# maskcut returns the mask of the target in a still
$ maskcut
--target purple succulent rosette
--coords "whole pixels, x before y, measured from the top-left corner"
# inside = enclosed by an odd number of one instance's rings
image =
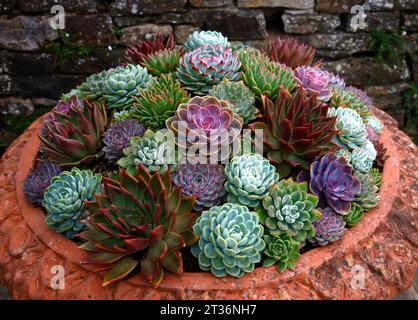
[[[313,225],[315,232],[315,237],[308,239],[311,243],[319,245],[324,246],[331,242],[339,240],[343,235],[346,229],[345,228],[346,223],[341,215],[339,215],[332,210],[332,209],[328,207],[323,209],[318,209],[322,212],[322,217],[317,221],[314,222]]]
[[[140,136],[144,133],[145,129],[141,123],[136,120],[126,118],[118,122],[112,124],[109,129],[106,130],[103,137],[103,141],[104,145],[103,150],[105,154],[105,157],[109,162],[114,163],[118,161],[123,155],[123,150],[129,146],[131,138],[136,136]]]
[[[51,179],[61,173],[61,169],[59,165],[49,162],[39,162],[36,167],[31,169],[24,182],[24,191],[25,197],[28,202],[35,204],[41,204],[42,202],[45,189],[50,185]]]
[[[311,192],[319,197],[319,207],[323,208],[327,206],[331,207],[336,212],[340,214],[348,214],[351,208],[351,202],[354,201],[356,195],[360,193],[361,185],[358,179],[353,175],[352,168],[348,165],[347,160],[343,157],[338,157],[330,151],[321,158],[315,160],[311,165],[309,173],[306,171],[301,172],[296,179],[299,181],[308,181]]]
[[[333,73],[329,72],[325,70],[322,70],[322,74],[327,78],[328,84],[329,87],[337,89],[344,89],[346,86],[345,80],[337,75]]]
[[[179,164],[172,176],[172,181],[177,187],[181,187],[184,196],[196,196],[196,201],[194,207],[195,211],[200,211],[206,208],[219,205],[226,192],[224,188],[224,184],[226,179],[223,166],[218,164],[188,164]]]
[[[294,74],[300,85],[308,92],[308,96],[311,96],[315,91],[317,94],[317,100],[324,102],[328,102],[332,95],[332,89],[329,85],[328,78],[324,71],[319,68],[313,67],[298,67],[294,70]]]
[[[353,93],[365,104],[366,104],[369,109],[373,104],[371,97],[364,91],[358,88],[351,86],[349,86],[344,89],[347,91]]]
[[[65,100],[59,100],[56,106],[46,115],[44,120],[43,125],[41,128],[41,134],[44,138],[45,137],[47,133],[47,124],[52,122],[56,120],[55,119],[54,113],[56,112],[68,115],[69,112],[72,106],[73,107],[83,108],[84,105],[82,101],[80,101],[75,95],[70,97],[67,101]]]
[[[243,126],[243,122],[242,118],[233,112],[229,103],[211,96],[200,97],[196,96],[186,103],[180,104],[175,116],[169,118],[166,122],[167,128],[173,132],[177,137],[176,143],[183,148],[188,149],[193,146],[200,152],[200,155],[214,157],[220,161],[223,161],[231,156],[231,146],[239,137]]]

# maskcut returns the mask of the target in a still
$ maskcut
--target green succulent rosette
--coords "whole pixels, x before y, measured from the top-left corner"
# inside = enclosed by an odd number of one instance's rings
[[[47,212],[45,220],[48,227],[56,232],[61,233],[68,238],[73,238],[78,232],[82,230],[84,226],[80,220],[85,218],[85,214],[83,213],[84,201],[90,201],[94,199],[94,195],[100,192],[100,183],[102,178],[101,174],[94,174],[89,170],[81,170],[75,167],[70,171],[64,171],[59,175],[52,178],[50,186],[45,190],[43,202],[42,203]]]
[[[223,36],[222,33],[215,31],[196,31],[190,34],[185,43],[184,46],[187,51],[192,51],[197,48],[206,45],[218,45],[226,47],[229,47],[230,45],[228,38]]]
[[[160,133],[160,132],[155,133],[148,128],[142,137],[131,137],[130,146],[123,150],[125,157],[118,160],[117,164],[121,167],[125,168],[129,174],[134,175],[136,171],[136,166],[143,165],[148,171],[152,172],[156,171],[161,174],[168,170],[169,167],[172,162],[173,152],[172,145],[173,147],[174,142],[170,140],[170,135]]]
[[[273,236],[269,235],[265,235],[264,238],[266,245],[266,249],[264,252],[267,257],[263,260],[263,267],[269,267],[273,265],[276,265],[279,272],[283,272],[287,269],[294,269],[296,260],[300,257],[299,250],[299,243],[293,240],[291,236],[285,232]]]
[[[264,158],[259,154],[245,154],[243,155],[234,157],[225,167],[225,173],[227,180],[225,184],[225,188],[228,193],[228,202],[237,203],[251,207],[257,207],[262,199],[267,195],[271,186],[278,181],[280,175],[276,172],[276,168],[270,164],[268,160]]]
[[[356,196],[354,201],[367,211],[378,205],[380,198],[378,194],[379,188],[375,185],[374,181],[371,176],[367,173],[363,173],[358,171],[354,171],[354,176],[360,181],[361,187],[360,193]]]
[[[263,223],[267,228],[268,233],[273,236],[278,235],[283,232],[287,232],[296,242],[302,242],[307,239],[315,236],[314,229],[312,223],[320,218],[321,214],[319,210],[315,209],[318,203],[318,199],[315,195],[308,193],[308,186],[306,182],[299,183],[290,178],[289,179],[280,181],[271,187],[269,193],[263,200],[262,204],[266,212],[262,214],[262,219]]]
[[[227,203],[221,206],[214,206],[207,211],[203,211],[201,215],[197,220],[193,228],[194,232],[199,236],[199,242],[192,246],[192,254],[198,258],[200,268],[205,271],[210,271],[217,277],[224,277],[228,275],[238,278],[242,277],[246,273],[253,272],[255,264],[261,262],[261,254],[265,247],[265,243],[263,239],[264,228],[259,223],[259,219],[257,214],[246,207],[236,204]]]
[[[347,226],[352,227],[356,225],[363,217],[365,213],[365,211],[363,207],[355,203],[352,203],[351,208],[348,214],[344,215],[343,218],[347,225]]]

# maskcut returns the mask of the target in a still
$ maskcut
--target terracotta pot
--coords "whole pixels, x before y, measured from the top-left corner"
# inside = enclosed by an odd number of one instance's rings
[[[386,125],[380,139],[387,148],[390,157],[385,164],[379,206],[367,213],[357,226],[347,231],[342,240],[326,247],[314,249],[302,255],[295,270],[279,274],[274,267],[258,269],[238,280],[230,277],[219,279],[208,273],[186,273],[181,277],[168,273],[158,289],[149,288],[142,278],[138,275],[109,287],[101,287],[103,273],[93,273],[89,267],[81,266],[79,261],[87,255],[71,241],[49,230],[44,222],[44,213],[26,202],[23,193],[23,182],[36,157],[39,145],[38,133],[42,120],[37,121],[11,145],[1,160],[0,171],[0,276],[14,299],[307,299],[391,299],[400,291],[408,288],[411,284],[418,265],[418,203],[417,190],[418,170],[418,150],[407,135],[397,129],[397,123],[382,111],[375,109],[375,113]],[[52,266],[64,266],[64,289],[52,289],[51,284],[57,271]]]

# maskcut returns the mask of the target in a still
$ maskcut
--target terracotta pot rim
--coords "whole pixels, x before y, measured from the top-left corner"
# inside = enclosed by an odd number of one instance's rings
[[[220,289],[234,290],[248,287],[248,281],[253,282],[253,287],[264,287],[269,286],[271,280],[262,277],[263,274],[270,273],[275,274],[275,281],[285,281],[295,277],[306,275],[310,269],[334,258],[333,250],[337,245],[342,252],[350,253],[353,249],[353,244],[367,239],[383,221],[391,208],[398,188],[399,172],[399,165],[395,146],[392,140],[392,134],[388,128],[384,128],[380,138],[387,149],[387,154],[391,156],[385,163],[382,178],[383,183],[379,193],[386,201],[380,201],[378,206],[367,213],[359,224],[345,232],[343,239],[326,247],[319,247],[302,254],[297,262],[295,271],[289,270],[283,273],[279,273],[274,266],[267,268],[260,267],[255,269],[253,273],[247,274],[239,279],[230,277],[218,278],[207,272],[185,273],[180,277],[167,273],[159,289],[199,288],[203,290]],[[40,208],[35,208],[25,200],[23,189],[23,182],[36,158],[39,147],[39,140],[38,135],[34,133],[27,143],[20,158],[15,178],[18,203],[24,220],[32,231],[45,245],[59,256],[63,256],[70,261],[79,265],[81,260],[87,257],[87,253],[78,248],[77,244],[61,235],[49,230],[44,221],[45,215]],[[148,285],[139,274],[123,281],[148,288]],[[42,117],[32,124],[31,128],[38,132],[42,122]],[[92,273],[91,267],[81,266]],[[102,276],[103,272],[97,275]],[[26,160],[33,159],[33,161]]]

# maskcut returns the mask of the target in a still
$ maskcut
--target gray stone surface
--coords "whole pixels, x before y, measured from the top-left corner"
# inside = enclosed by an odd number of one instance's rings
[[[396,11],[389,11],[385,12],[366,12],[365,22],[367,26],[363,29],[361,29],[361,32],[376,31],[380,31],[395,32],[399,30],[400,24],[400,13]],[[351,23],[347,23],[346,30],[351,32],[356,31],[351,27]],[[348,21],[351,21],[352,16],[351,13],[348,17]]]
[[[168,24],[160,25],[148,23],[147,24],[143,24],[135,26],[126,27],[122,29],[122,36],[119,42],[119,44],[126,46],[131,46],[135,44],[139,40],[144,40],[149,39],[155,36],[156,34],[161,33],[162,35],[166,35],[170,34],[173,30],[172,26]]]
[[[271,7],[280,7],[294,9],[313,9],[315,2],[314,0],[237,0],[238,7],[247,8]]]
[[[319,14],[315,13],[311,14],[304,14],[292,13],[288,12],[282,15],[282,19],[284,27],[284,32],[292,34],[310,34],[319,32],[324,33],[330,33],[334,31],[341,23],[339,15],[325,14]]]
[[[178,12],[184,11],[186,6],[187,0],[171,0],[169,1],[165,0],[116,0],[112,6],[111,14],[118,16],[119,15],[123,15],[132,16],[148,14],[160,14],[164,12]]]
[[[189,0],[189,4],[193,7],[204,7],[208,8],[217,7],[221,7],[225,6],[230,5],[233,3],[233,0]]]

